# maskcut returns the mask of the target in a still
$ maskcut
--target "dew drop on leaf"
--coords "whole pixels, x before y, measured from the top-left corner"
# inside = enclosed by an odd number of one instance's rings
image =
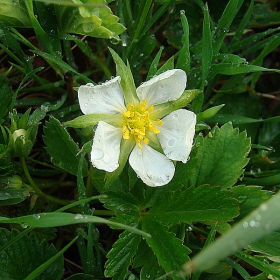
[[[81,214],[76,214],[74,218],[74,219],[79,220],[79,219],[83,219],[83,215]]]

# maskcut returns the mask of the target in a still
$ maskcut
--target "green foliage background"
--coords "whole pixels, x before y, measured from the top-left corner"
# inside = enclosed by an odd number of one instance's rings
[[[280,279],[279,242],[279,206],[280,166],[279,83],[280,7],[278,1],[230,0],[224,1],[126,0],[111,1],[101,0],[68,0],[64,1],[0,0],[0,224],[0,279],[55,279],[82,280],[107,278],[116,280],[131,279]],[[153,188],[145,186],[123,159],[122,172],[105,173],[92,167],[88,159],[94,130],[91,119],[84,120],[77,101],[76,88],[83,84],[104,82],[117,74],[122,77],[122,87],[130,90],[132,75],[136,86],[158,74],[173,68],[183,69],[188,75],[187,90],[183,98],[188,101],[188,109],[196,113],[198,120],[194,145],[188,162],[184,164],[178,162],[173,180],[165,187]]]

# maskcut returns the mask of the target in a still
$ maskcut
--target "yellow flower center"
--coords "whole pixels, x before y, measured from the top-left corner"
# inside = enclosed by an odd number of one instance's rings
[[[130,105],[127,106],[128,111],[123,111],[124,119],[125,117],[126,123],[122,128],[123,134],[123,139],[130,139],[131,134],[133,136],[139,148],[142,149],[142,140],[146,144],[150,143],[147,135],[148,132],[151,131],[156,134],[160,133],[160,130],[154,124],[162,125],[162,121],[158,119],[159,120],[150,120],[149,113],[153,111],[154,107],[153,104],[147,108],[145,98],[138,106]]]

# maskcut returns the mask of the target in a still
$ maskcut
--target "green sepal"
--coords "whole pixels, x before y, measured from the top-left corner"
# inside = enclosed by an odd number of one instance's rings
[[[150,113],[150,118],[155,120],[156,119],[160,119],[165,116],[176,110],[184,107],[192,101],[198,94],[202,92],[202,91],[198,89],[194,89],[192,90],[185,90],[179,99],[172,101],[170,101],[160,104],[154,106],[154,110]]]
[[[105,177],[106,181],[105,185],[105,189],[109,189],[108,188],[117,178],[121,173],[125,165],[132,150],[135,146],[135,141],[132,139],[127,139],[129,140],[123,139],[121,141],[120,148],[119,165],[119,166],[115,171],[111,172],[107,172]]]
[[[206,110],[205,111],[198,114],[197,117],[197,121],[202,121],[206,119],[210,118],[216,115],[221,108],[222,110],[222,107],[226,104],[220,104],[222,105],[215,106]]]
[[[120,114],[86,114],[88,115],[83,115],[78,117],[74,119],[63,123],[64,127],[65,126],[76,128],[87,128],[85,127],[96,125],[99,121],[103,121],[107,123],[117,127],[121,127],[124,123],[124,119],[122,115]]]
[[[136,93],[136,88],[135,86],[133,77],[129,64],[126,66],[122,59],[120,57],[113,49],[109,48],[110,51],[115,63],[116,63],[116,74],[121,77],[121,81],[120,83],[123,90],[125,102],[129,105],[132,104],[132,105],[139,104],[139,100]]]
[[[15,130],[13,134],[10,134],[9,148],[10,147],[12,151],[12,152],[15,157],[27,157],[31,151],[32,148],[34,144],[38,129],[38,125],[34,125],[32,126],[26,130],[25,129],[21,129]]]

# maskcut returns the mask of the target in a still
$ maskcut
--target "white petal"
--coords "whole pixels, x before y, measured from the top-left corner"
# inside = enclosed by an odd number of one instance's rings
[[[148,81],[140,85],[136,90],[138,96],[140,100],[146,99],[148,107],[150,105],[160,104],[169,101],[175,100],[179,98],[182,94],[185,89],[187,80],[186,74],[183,70],[179,69],[172,69],[174,70],[169,70],[159,75],[154,77]]]
[[[171,113],[162,119],[163,124],[157,127],[160,129],[160,133],[157,135],[162,147],[164,152],[168,158],[173,160],[180,161],[186,163],[192,148],[193,140],[195,132],[196,116],[193,112],[184,109],[180,109]]]
[[[126,108],[124,104],[123,90],[122,89],[119,82],[121,77],[116,77],[100,85],[87,84],[79,87],[78,93],[78,97],[81,110],[84,114],[113,113],[111,114],[118,113],[122,113]]]
[[[144,144],[142,150],[136,145],[131,154],[129,158],[129,163],[134,170],[144,183],[149,186],[154,187],[166,185],[173,178],[175,170],[174,164],[164,155],[153,149],[149,145]]]
[[[120,152],[120,144],[122,136],[122,130],[104,122],[100,121],[95,132],[91,153],[91,161],[94,167],[105,171],[112,172],[119,167],[118,163]]]

